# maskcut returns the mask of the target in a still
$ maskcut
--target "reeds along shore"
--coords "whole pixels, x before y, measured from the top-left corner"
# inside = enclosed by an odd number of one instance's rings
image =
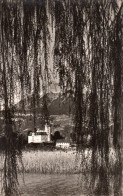
[[[27,173],[38,173],[51,174],[60,173],[58,174],[65,173],[69,173],[67,174],[74,173],[78,172],[78,168],[80,167],[76,166],[80,164],[81,163],[76,164],[76,155],[74,152],[54,151],[55,152],[49,151],[41,151],[37,150],[39,151],[24,151],[23,154],[24,172]]]
[[[18,168],[19,172],[30,173],[35,173],[40,174],[38,173],[45,174],[64,174],[62,173],[71,174],[80,173],[85,171],[85,170],[89,172],[91,169],[91,159],[92,153],[91,149],[86,149],[88,150],[84,150],[81,154],[77,153],[74,151],[59,151],[61,150],[55,151],[43,151],[37,150],[23,151],[22,155],[23,159],[23,167],[21,163],[20,162]],[[109,162],[111,170],[112,171],[113,169],[115,163],[116,165],[116,155],[114,150],[112,149],[110,149],[109,157],[110,161]],[[3,166],[3,162],[4,158],[1,153],[0,160],[0,170],[2,171]],[[98,159],[98,165],[100,165],[100,156],[98,153],[96,159]]]

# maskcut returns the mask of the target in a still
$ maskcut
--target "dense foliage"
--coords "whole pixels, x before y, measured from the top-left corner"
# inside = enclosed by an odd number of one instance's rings
[[[16,111],[14,107],[16,100],[23,100],[23,107],[31,94],[33,98],[30,106],[33,107],[34,121],[34,128],[36,124],[36,112],[35,107],[38,107],[40,95],[44,94],[43,103],[43,108],[44,120],[48,122],[49,118],[47,103],[47,96],[48,88],[51,78],[51,71],[57,71],[59,75],[59,79],[62,92],[74,100],[74,118],[76,141],[78,145],[78,150],[82,153],[83,136],[87,130],[91,136],[93,145],[92,160],[92,173],[96,172],[97,164],[96,159],[97,151],[101,156],[101,163],[100,170],[103,171],[103,175],[98,175],[99,179],[104,177],[106,179],[105,183],[108,183],[108,177],[106,165],[108,169],[109,147],[113,136],[113,141],[111,145],[116,149],[118,155],[118,159],[116,171],[121,168],[120,147],[119,140],[121,133],[121,104],[122,70],[122,24],[123,26],[122,17],[123,5],[114,0],[87,0],[55,0],[57,1],[49,0],[25,0],[21,1],[3,0],[0,4],[0,15],[1,33],[0,58],[1,68],[0,66],[1,97],[4,102],[4,127],[6,139],[5,150],[4,179],[4,185],[5,195],[17,194],[16,190],[17,184],[17,156],[21,157],[21,151],[17,145],[18,133],[14,138],[15,127],[13,121],[14,115]],[[93,182],[95,182],[96,174],[94,176]],[[113,131],[111,131],[111,124],[113,127]],[[99,184],[99,187],[106,184]],[[106,195],[109,190],[105,190]],[[54,60],[54,67],[52,65]]]

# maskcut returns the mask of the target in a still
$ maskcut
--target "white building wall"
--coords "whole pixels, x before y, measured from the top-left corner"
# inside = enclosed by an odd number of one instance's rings
[[[41,139],[41,135],[31,135],[33,136],[28,136],[28,143],[42,143]]]
[[[70,146],[70,144],[68,143],[56,143],[56,147],[65,148],[69,148]]]

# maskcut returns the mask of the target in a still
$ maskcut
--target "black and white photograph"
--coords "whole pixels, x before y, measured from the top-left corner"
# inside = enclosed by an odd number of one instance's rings
[[[123,138],[123,0],[0,0],[0,196],[122,196],[123,186],[122,180]]]

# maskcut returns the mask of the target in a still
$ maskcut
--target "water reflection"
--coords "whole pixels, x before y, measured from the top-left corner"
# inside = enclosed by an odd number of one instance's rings
[[[97,171],[93,172],[85,172],[84,174],[62,175],[52,175],[54,174],[49,175],[29,174],[25,175],[25,185],[22,183],[22,179],[20,179],[21,189],[21,195],[24,196],[41,196],[39,195],[46,196],[121,196],[121,171],[118,164],[115,164],[114,169],[115,170],[109,173],[109,167],[105,168],[101,166],[97,168]]]
[[[77,165],[77,167],[81,167],[81,173],[77,174],[66,175],[54,174],[50,174],[44,175],[40,174],[26,174],[25,177],[25,186],[22,182],[22,179],[20,179],[21,189],[21,195],[24,196],[36,196],[40,195],[51,196],[102,196],[121,196],[122,194],[121,189],[122,181],[121,162],[120,151],[111,149],[109,149],[108,155],[108,159],[106,156],[105,157],[106,153],[102,154],[103,153],[99,150],[95,150],[91,149],[87,151],[84,150],[77,154],[76,159],[76,164],[78,164],[78,159],[81,159],[81,165]]]
[[[83,174],[81,177],[81,188],[86,187],[86,189],[88,193],[87,195],[92,196],[121,196],[122,194],[122,171],[120,151],[118,150],[119,149],[111,151],[115,153],[115,157],[113,153],[111,154],[108,153],[108,159],[106,159],[106,157],[101,154],[99,155],[100,152],[97,149],[94,153],[93,149],[91,154],[90,171],[88,165],[89,164],[86,164],[87,168],[85,173],[84,171]],[[82,161],[83,163],[84,165],[84,161]],[[113,157],[110,156],[113,155]]]
[[[26,186],[22,184],[22,180],[20,178],[21,188],[21,195],[24,196],[84,196],[88,195],[85,193],[87,193],[85,189],[81,189],[80,183],[79,179],[80,179],[78,174],[70,175],[56,175],[58,174],[52,175],[44,175],[28,174],[25,176]]]

